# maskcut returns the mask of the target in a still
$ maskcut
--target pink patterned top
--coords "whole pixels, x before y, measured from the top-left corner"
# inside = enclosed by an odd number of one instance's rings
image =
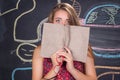
[[[61,67],[60,71],[59,72],[59,76],[58,74],[55,78],[55,80],[75,80],[73,76],[72,78],[72,76],[67,70],[65,65],[64,63]],[[47,74],[52,67],[52,62],[50,58],[44,58],[44,60],[43,67],[44,65],[43,70],[43,76]],[[80,71],[80,72],[85,73],[85,72],[84,69],[85,71],[84,67],[84,63],[76,61],[74,61],[74,67]]]

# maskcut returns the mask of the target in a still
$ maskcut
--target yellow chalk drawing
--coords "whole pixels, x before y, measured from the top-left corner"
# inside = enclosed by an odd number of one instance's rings
[[[115,80],[115,75],[120,75],[120,71],[119,73],[120,67],[110,66],[95,66],[96,69],[106,69],[117,70],[119,71],[112,71],[104,72],[98,75],[97,78],[99,79],[103,77],[108,75],[112,75],[112,76],[111,80]]]
[[[23,43],[19,45],[16,50],[16,55],[19,57],[21,61],[26,62],[32,62],[32,58],[30,57],[32,57],[32,53],[33,53],[35,47],[38,47],[36,45],[28,43]],[[33,47],[33,50],[25,49],[24,45],[25,46]]]
[[[57,3],[61,3],[61,0],[57,0]]]
[[[0,13],[0,16],[2,16],[10,12],[18,9],[19,4],[21,0],[18,0],[16,4],[16,7],[6,11],[2,13]]]
[[[93,12],[90,14],[90,18],[89,16],[87,23],[94,23],[94,21],[98,18],[97,14],[98,16],[98,12]]]
[[[105,76],[110,75],[112,75],[112,79],[110,80],[115,80],[115,76],[116,74],[120,75],[120,72],[107,72],[100,74],[98,77],[98,79]]]
[[[118,12],[119,9],[114,7],[105,7],[101,9],[103,10],[102,11],[106,12],[109,16],[110,16],[108,22],[107,20],[106,24],[115,24],[113,25],[117,24],[115,22],[115,16]]]
[[[103,69],[101,68],[105,69],[109,69],[120,70],[120,67],[110,66],[95,66],[95,68],[99,68]]]
[[[33,42],[31,43],[36,42],[38,41],[38,39],[36,40],[27,40],[17,39],[16,36],[16,28],[18,20],[25,15],[31,12],[35,9],[36,5],[36,4],[35,0],[33,0],[33,7],[29,10],[23,13],[19,16],[17,17],[14,23],[14,28],[13,33],[14,41],[19,42],[26,42],[30,43]]]
[[[80,16],[81,11],[81,7],[80,3],[75,0],[72,0],[73,2],[72,6],[74,7],[77,13],[77,16]]]

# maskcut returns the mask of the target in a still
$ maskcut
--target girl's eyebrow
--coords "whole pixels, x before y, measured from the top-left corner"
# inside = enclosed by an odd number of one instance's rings
[[[54,18],[57,19],[61,19],[62,21],[62,18],[58,17]]]
[[[62,18],[58,17],[54,18],[57,19],[61,19],[62,21]],[[69,20],[71,19],[67,19],[65,20]]]

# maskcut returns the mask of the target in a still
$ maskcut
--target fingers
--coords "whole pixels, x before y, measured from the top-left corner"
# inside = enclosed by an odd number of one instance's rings
[[[60,59],[64,60],[65,61],[74,59],[72,57],[71,51],[66,47],[64,47],[64,48],[57,51],[56,54],[56,58],[58,58],[58,61],[62,61]]]
[[[57,54],[60,56],[61,58],[61,55],[64,59],[68,59],[72,58],[72,55],[68,53],[64,52],[60,53]]]
[[[63,48],[67,51],[66,52],[71,54],[71,51],[66,47]]]

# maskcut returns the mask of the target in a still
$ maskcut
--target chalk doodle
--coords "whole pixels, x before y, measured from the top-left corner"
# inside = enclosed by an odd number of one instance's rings
[[[15,8],[12,8],[3,12],[1,10],[0,12],[0,16],[2,16],[9,13],[10,12],[11,12],[18,9],[19,4],[21,0],[18,0],[16,3]]]

